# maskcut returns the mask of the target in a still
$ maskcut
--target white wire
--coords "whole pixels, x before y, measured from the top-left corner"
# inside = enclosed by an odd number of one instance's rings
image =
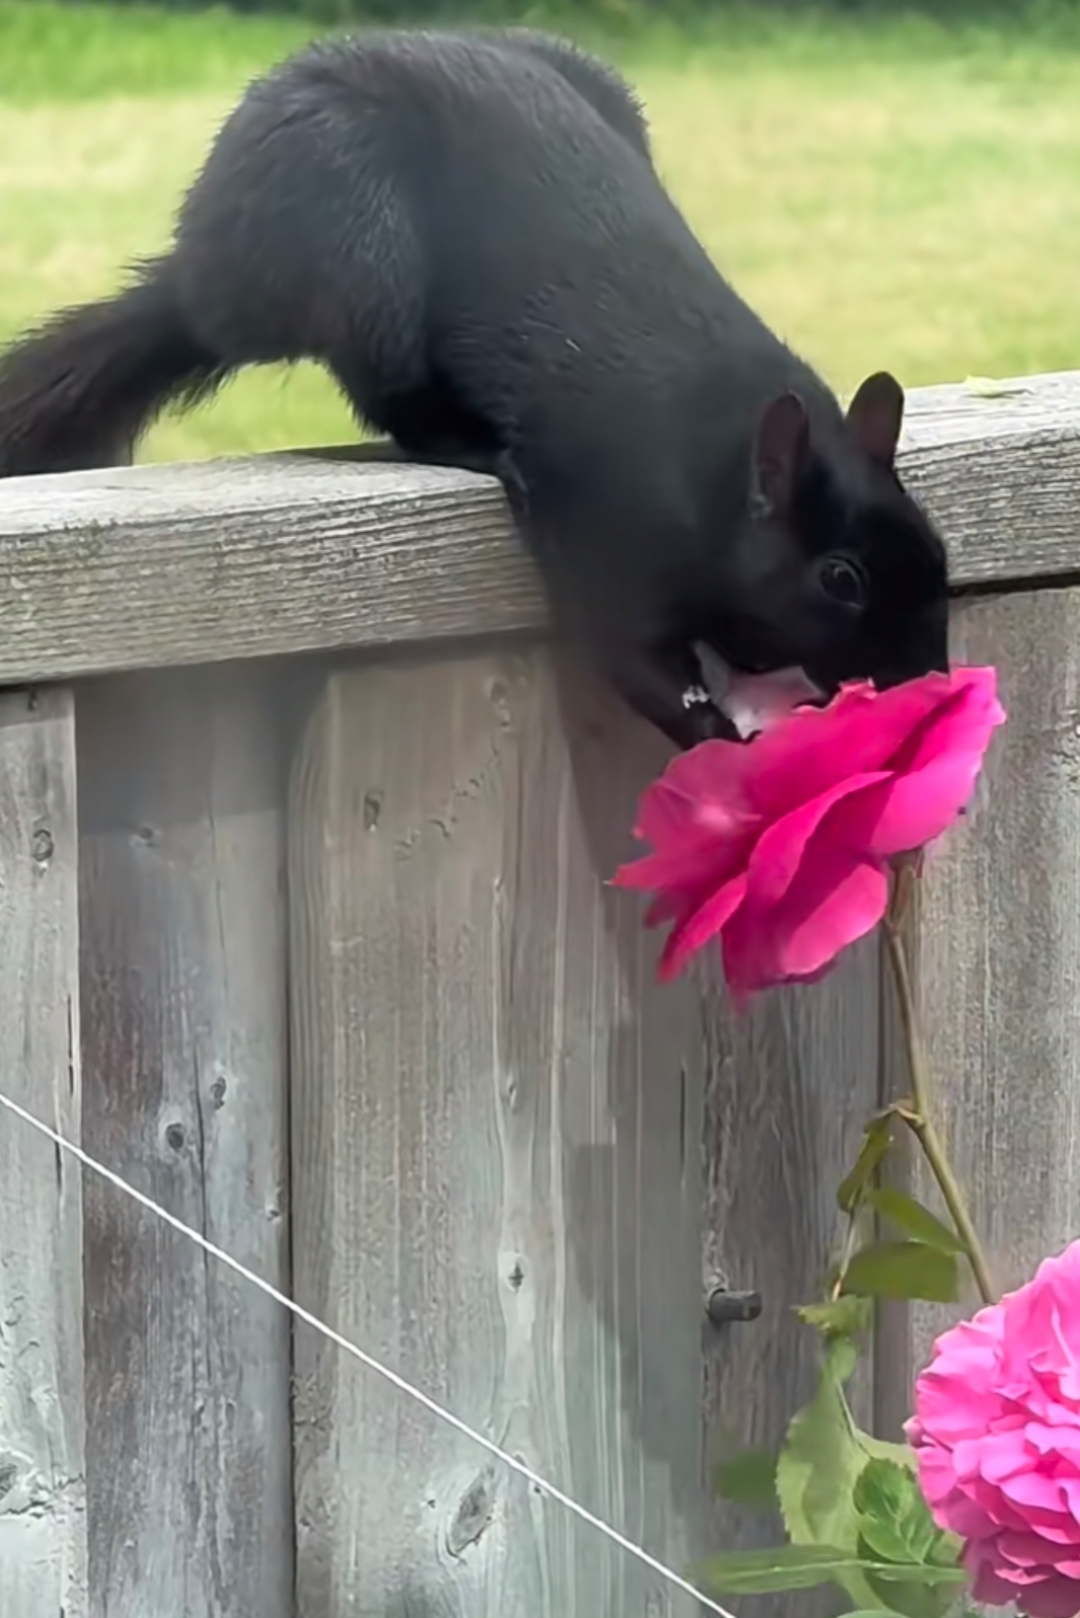
[[[693,1598],[702,1608],[723,1618],[735,1616],[696,1588],[693,1584],[545,1479],[522,1462],[322,1321],[83,1150],[0,1091],[0,1105],[78,1161],[222,1263],[330,1341],[433,1414],[438,1419],[488,1452],[491,1456],[679,1590]]]

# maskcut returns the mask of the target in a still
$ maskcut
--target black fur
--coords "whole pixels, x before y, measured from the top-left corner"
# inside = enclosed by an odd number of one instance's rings
[[[904,396],[885,375],[865,383],[846,418],[822,381],[767,329],[721,278],[657,179],[641,109],[617,74],[565,42],[525,30],[467,34],[379,33],[311,48],[252,86],[223,128],[180,213],[173,249],[113,299],[62,314],[0,355],[0,476],[126,461],[136,437],[167,401],[191,401],[243,364],[315,358],[333,372],[359,417],[393,436],[407,454],[488,469],[501,476],[559,615],[582,635],[630,701],[682,746],[725,728],[711,704],[685,708],[684,691],[701,680],[692,643],[705,642],[743,670],[800,664],[823,686],[858,676],[891,682],[946,665],[946,566],[941,544],[892,471]]]
[[[0,355],[0,476],[85,469],[129,460],[138,435],[169,398],[191,404],[212,391],[226,372],[220,361],[193,338],[176,296],[173,262],[164,260],[145,265],[132,285],[109,300],[63,311]]]

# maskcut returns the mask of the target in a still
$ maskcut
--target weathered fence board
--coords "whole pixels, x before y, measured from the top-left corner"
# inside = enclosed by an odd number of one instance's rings
[[[82,1217],[79,1169],[8,1114],[0,1118],[0,1611],[15,1618],[57,1614],[87,1618],[83,1368]],[[0,695],[0,1078],[6,1094],[77,1141],[80,1103],[75,747],[72,698],[66,691],[21,692]]]
[[[919,918],[917,988],[930,1041],[936,1088],[935,1109],[954,1165],[966,1185],[999,1287],[1015,1286],[1031,1275],[1037,1263],[1080,1233],[1080,589],[1049,589],[964,603],[954,616],[953,655],[961,661],[996,664],[1009,720],[995,741],[971,813],[928,861]],[[960,1312],[926,1306],[914,1312],[911,1330],[883,1332],[878,1352],[882,1415],[894,1427],[908,1410],[913,1370],[926,1359],[932,1336]],[[925,1170],[916,1175],[921,1195],[933,1197]]]
[[[0,502],[0,680],[26,680],[314,650],[497,634],[544,626],[547,616],[533,569],[513,536],[503,497],[494,481],[451,470],[398,465],[378,447],[364,451],[276,455],[195,465],[132,468],[5,481]],[[1074,497],[1080,459],[1080,373],[1025,379],[1022,391],[987,400],[957,387],[913,392],[901,458],[903,474],[926,500],[948,539],[956,583],[986,583],[1080,569],[1080,510]]]
[[[817,1336],[794,1316],[793,1305],[818,1299],[839,1231],[835,1189],[858,1149],[862,1128],[877,1107],[880,1037],[877,939],[861,944],[824,983],[768,994],[741,1014],[732,1010],[718,987],[707,1000],[710,1054],[704,1144],[708,1191],[704,1222],[709,1277],[761,1292],[763,1312],[754,1324],[732,1326],[714,1334],[706,1360],[705,1416],[714,1460],[749,1445],[777,1449],[792,1414],[812,1391],[818,1365]],[[777,1542],[779,1523],[722,1508],[717,1511],[713,1545]],[[850,1390],[858,1413],[869,1417],[873,1403],[867,1368]],[[798,1618],[836,1608],[834,1599],[801,1594]],[[754,1604],[759,1616],[792,1612],[790,1597]]]
[[[495,482],[458,471],[299,454],[8,481],[0,499],[0,616],[10,627],[0,643],[0,681],[26,666],[53,678],[67,665],[86,673],[505,631],[537,626],[546,619],[533,570],[511,532],[503,498]]]
[[[279,1287],[288,1285],[283,823],[274,686],[252,670],[108,680],[84,687],[79,698],[85,1105],[84,1141],[95,1156]],[[289,1320],[281,1310],[105,1184],[87,1178],[86,1253],[91,1610],[93,1618],[292,1618]]]
[[[657,989],[634,903],[602,886],[626,847],[635,796],[662,760],[662,745],[581,679],[573,688],[568,736],[557,723],[557,692],[544,655],[531,652],[356,671],[332,678],[299,760],[290,809],[293,914],[295,1274],[301,1299],[515,1454],[677,1566],[701,1547],[701,1020],[688,987]],[[410,1613],[526,1618],[602,1613],[688,1614],[693,1606],[434,1420],[301,1328],[296,1361],[299,1614],[394,1618]]]
[[[939,524],[948,544],[953,581],[959,585],[1001,585],[1004,581],[1052,576],[1080,568],[1080,513],[1075,496],[1080,462],[1080,371],[1000,382],[997,396],[983,397],[958,384],[914,390],[909,397],[900,461],[904,478]]]

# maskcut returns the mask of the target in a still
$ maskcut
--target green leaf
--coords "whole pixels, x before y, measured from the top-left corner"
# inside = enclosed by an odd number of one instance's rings
[[[910,1505],[900,1525],[899,1531],[913,1560],[929,1564],[939,1532],[920,1492],[918,1490],[918,1500]]]
[[[907,1618],[944,1618],[955,1600],[956,1586],[966,1583],[966,1574],[958,1566],[942,1567],[923,1562],[913,1563],[896,1560],[877,1566],[865,1574],[871,1590]],[[891,1545],[885,1525],[877,1524],[874,1539],[883,1550],[897,1551],[895,1541]],[[867,1538],[860,1537],[858,1552],[868,1558],[881,1554]]]
[[[953,1599],[952,1586],[965,1577],[958,1564],[959,1541],[948,1547],[949,1554],[942,1554],[942,1535],[935,1525],[914,1475],[905,1467],[884,1459],[874,1459],[866,1466],[855,1487],[854,1501],[859,1514],[858,1553],[895,1565],[892,1573],[879,1569],[866,1577],[871,1587],[907,1618],[945,1618]],[[923,1569],[917,1579],[912,1573],[911,1563]]]
[[[829,1348],[817,1391],[811,1401],[792,1418],[777,1464],[776,1487],[788,1536],[795,1544],[832,1544],[853,1551],[857,1534],[852,1492],[867,1458],[857,1445],[841,1388],[855,1364],[855,1350],[843,1339],[837,1339]]]
[[[922,1242],[910,1241],[880,1241],[864,1246],[853,1256],[844,1278],[844,1290],[868,1296],[906,1300],[917,1299],[939,1302],[952,1302],[957,1298],[959,1284],[958,1267],[955,1255],[942,1252]]]
[[[867,1201],[877,1212],[905,1234],[944,1253],[961,1254],[966,1249],[958,1235],[915,1199],[893,1187],[872,1188],[867,1194]]]
[[[856,1437],[861,1447],[869,1456],[889,1460],[913,1473],[916,1468],[916,1458],[913,1450],[905,1443],[880,1440],[860,1429],[856,1429]]]
[[[910,1517],[920,1520],[924,1517],[932,1523],[926,1504],[913,1473],[890,1460],[877,1458],[869,1461],[859,1476],[853,1491],[853,1503],[860,1517],[892,1524],[901,1524]],[[921,1560],[904,1553],[898,1560]]]
[[[719,1497],[758,1511],[775,1511],[778,1507],[776,1488],[776,1459],[764,1450],[750,1450],[718,1464],[713,1473],[715,1491]]]
[[[889,1522],[872,1517],[860,1518],[859,1548],[863,1554],[889,1563],[908,1564],[914,1561],[922,1564],[922,1558],[912,1554],[902,1530]]]
[[[910,1576],[910,1570],[905,1570],[905,1577],[900,1577],[900,1568],[893,1568],[891,1577],[886,1578],[879,1570],[865,1574],[867,1583],[875,1595],[904,1618],[946,1618],[956,1597],[956,1584],[963,1583],[964,1577],[950,1576],[946,1587],[937,1587]],[[915,1569],[920,1578],[924,1578],[928,1570],[923,1567]]]
[[[841,1211],[850,1214],[855,1208],[876,1170],[888,1151],[891,1141],[891,1118],[887,1115],[870,1121],[864,1132],[864,1142],[854,1167],[841,1183],[837,1192],[837,1200]]]
[[[867,1574],[867,1581],[872,1590],[905,1618],[945,1618],[955,1592],[938,1590],[934,1588],[909,1581],[895,1580],[887,1583],[872,1574]]]
[[[942,1530],[937,1533],[934,1543],[927,1557],[927,1561],[937,1566],[959,1566],[963,1543],[959,1537],[947,1531]]]
[[[828,1345],[817,1391],[811,1401],[792,1418],[776,1467],[776,1487],[786,1531],[793,1545],[834,1545],[854,1554],[858,1536],[858,1521],[852,1498],[856,1481],[868,1458],[857,1442],[856,1431],[843,1394],[843,1385],[850,1376],[858,1357],[855,1348],[846,1338],[836,1338]],[[876,1594],[856,1567],[835,1576],[852,1600],[865,1607],[874,1604]]]
[[[959,1560],[960,1541],[955,1540],[951,1556],[938,1553],[942,1535],[911,1469],[888,1459],[874,1458],[861,1474],[855,1489],[855,1508],[860,1516],[860,1535],[873,1552],[889,1561],[933,1561],[939,1566],[955,1566]]]
[[[801,1320],[817,1329],[827,1340],[837,1337],[851,1337],[871,1329],[873,1314],[873,1306],[870,1299],[850,1294],[829,1302],[798,1306],[795,1311]]]
[[[951,1597],[910,1579],[910,1564],[925,1565],[938,1533],[912,1471],[890,1460],[875,1458],[868,1462],[856,1483],[853,1495],[859,1523],[858,1552],[868,1558],[874,1558],[903,1567],[907,1575],[901,1584],[885,1584],[881,1575],[867,1577],[869,1583],[907,1618],[943,1618]]]

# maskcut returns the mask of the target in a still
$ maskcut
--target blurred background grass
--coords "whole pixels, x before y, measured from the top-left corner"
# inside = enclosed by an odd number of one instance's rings
[[[756,6],[708,10],[682,25],[615,11],[583,28],[565,8],[554,20],[617,59],[646,99],[662,172],[719,265],[777,329],[843,390],[873,368],[892,367],[908,385],[978,374],[1004,375],[1080,366],[1080,8],[1064,4],[982,16],[965,10],[948,21],[890,10],[823,13]],[[0,339],[57,306],[113,288],[125,264],[164,245],[176,204],[222,118],[247,80],[318,29],[310,18],[33,0],[0,0]],[[247,374],[196,413],[160,423],[143,446],[142,459],[167,459],[350,439],[356,431],[330,383],[312,367]]]

